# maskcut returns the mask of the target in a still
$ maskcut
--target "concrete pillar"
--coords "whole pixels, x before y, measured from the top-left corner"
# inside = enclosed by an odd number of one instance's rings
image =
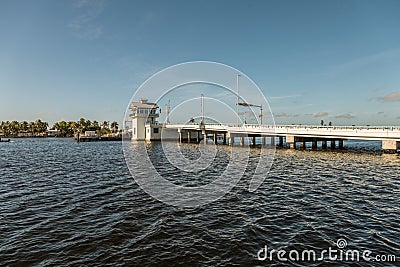
[[[179,133],[179,142],[182,143],[182,132],[181,131],[177,132]]]
[[[400,148],[400,141],[392,140],[382,140],[382,149],[384,153],[396,153]]]
[[[315,150],[317,149],[317,141],[312,141],[312,149]]]
[[[271,146],[275,146],[275,136],[271,136]]]
[[[281,136],[279,136],[279,146],[282,147],[284,143],[283,141],[283,137]]]
[[[287,135],[286,138],[286,142],[290,144],[290,148],[296,149],[296,142],[295,138],[296,140],[295,136],[291,135]]]
[[[339,149],[343,149],[343,140],[339,140],[338,143]]]
[[[190,143],[191,141],[191,133],[189,129],[188,132],[188,138],[187,142]]]
[[[335,149],[336,147],[336,140],[331,140],[331,149]]]
[[[327,141],[326,140],[322,140],[322,149],[327,149]]]
[[[252,146],[255,146],[256,144],[256,138],[254,135],[252,138]]]
[[[217,144],[217,135],[215,132],[213,135],[214,144]]]
[[[204,144],[207,144],[207,134],[204,130],[203,136],[203,140]]]
[[[223,143],[225,146],[227,142],[227,138],[226,135],[228,134],[224,133],[223,134]]]
[[[265,136],[261,136],[262,142],[262,146],[265,146],[266,144],[266,137]]]
[[[238,137],[240,138],[240,145],[243,146],[244,144],[244,137],[242,136]]]
[[[200,132],[198,131],[196,131],[196,143],[199,143],[200,137]]]
[[[302,149],[306,149],[306,142],[304,141],[302,141]]]
[[[233,146],[234,144],[234,135],[231,133],[230,132],[229,139],[229,145]]]

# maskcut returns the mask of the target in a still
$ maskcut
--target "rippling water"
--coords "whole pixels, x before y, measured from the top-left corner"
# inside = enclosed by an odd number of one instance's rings
[[[347,266],[370,266],[365,262],[336,262],[328,259],[314,262],[281,262],[276,257],[271,261],[261,262],[257,260],[257,252],[266,245],[271,249],[298,250],[335,248],[337,239],[346,238],[349,249],[370,250],[375,254],[393,254],[397,256],[395,263],[373,262],[375,266],[399,266],[400,257],[400,159],[398,155],[382,155],[378,152],[376,143],[369,143],[366,151],[360,149],[367,146],[362,142],[349,142],[344,144],[349,148],[346,152],[277,150],[273,166],[268,177],[256,192],[251,193],[247,190],[252,166],[251,160],[249,170],[233,190],[218,201],[198,208],[175,208],[153,199],[140,189],[131,176],[125,164],[121,144],[117,142],[77,143],[70,139],[17,139],[12,143],[0,143],[0,266],[68,266],[91,265],[167,266],[180,265],[208,266],[221,265],[259,266],[270,265],[324,266],[328,265]],[[147,147],[150,154],[160,150],[160,143],[153,143]],[[226,147],[220,147],[217,158],[223,164]],[[171,179],[178,183],[180,177],[171,171]],[[257,149],[251,149],[252,160],[257,158]],[[186,150],[197,149],[192,145],[184,145]]]

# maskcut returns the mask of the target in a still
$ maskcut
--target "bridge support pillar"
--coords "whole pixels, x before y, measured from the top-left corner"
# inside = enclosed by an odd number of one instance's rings
[[[336,147],[336,140],[331,140],[331,149],[335,149]]]
[[[188,137],[187,142],[190,143],[191,141],[191,134],[190,130],[188,130],[187,135]]]
[[[317,141],[312,141],[312,149],[315,150],[317,149]]]
[[[302,149],[306,149],[306,142],[304,141],[302,141]]]
[[[281,136],[279,136],[279,146],[282,147],[284,143],[283,141],[283,137]]]
[[[339,149],[343,149],[343,140],[338,140],[338,145]]]
[[[242,136],[238,137],[240,138],[240,145],[243,146],[244,146],[244,137]]]
[[[205,130],[203,133],[203,140],[204,144],[207,144],[207,134]]]
[[[229,135],[229,140],[228,144],[231,146],[235,145],[234,144],[234,136],[231,132]]]
[[[266,137],[265,136],[261,136],[262,144],[262,146],[266,146]]]
[[[289,143],[289,147],[292,149],[296,149],[296,137],[292,135],[287,135],[286,138],[286,142]]]
[[[224,133],[223,134],[223,144],[226,145],[227,143],[227,136],[226,135],[228,134]]]
[[[271,146],[275,146],[275,136],[271,136]]]
[[[327,141],[326,140],[322,140],[322,149],[327,149]]]
[[[254,135],[252,138],[252,146],[255,146],[256,144],[256,138]]]
[[[382,149],[384,153],[396,153],[400,148],[400,141],[392,140],[382,140]]]
[[[213,140],[215,145],[217,145],[217,134],[215,133],[213,133]]]

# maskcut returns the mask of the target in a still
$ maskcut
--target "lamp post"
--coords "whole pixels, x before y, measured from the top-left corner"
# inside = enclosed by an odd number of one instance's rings
[[[238,103],[238,105],[243,106],[252,107],[256,107],[260,108],[260,116],[259,114],[260,120],[260,125],[262,125],[262,118],[263,114],[262,112],[263,110],[262,105],[258,105],[242,102],[240,103]]]
[[[201,124],[204,124],[204,96],[205,95],[201,94]]]
[[[236,101],[236,108],[237,126],[239,126],[239,116],[238,112],[239,98],[239,77],[242,75],[238,74],[237,73],[236,89],[237,96]]]

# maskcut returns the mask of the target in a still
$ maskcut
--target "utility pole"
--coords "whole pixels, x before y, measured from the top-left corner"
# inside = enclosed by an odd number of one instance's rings
[[[169,116],[170,112],[170,100],[168,100],[168,103],[166,105],[166,123],[169,124],[170,122]]]
[[[239,126],[239,116],[238,112],[239,100],[239,77],[242,75],[238,74],[237,73],[236,89],[237,96],[236,101],[236,109],[237,121],[236,125]]]
[[[204,96],[205,95],[201,94],[201,124],[204,124]]]

